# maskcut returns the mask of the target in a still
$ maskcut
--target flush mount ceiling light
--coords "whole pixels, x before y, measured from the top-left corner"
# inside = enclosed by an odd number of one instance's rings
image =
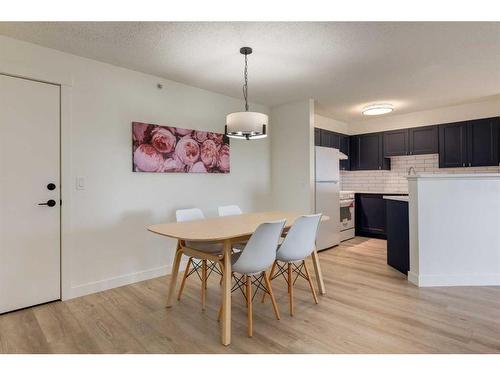
[[[393,111],[395,107],[391,104],[373,104],[375,105],[370,105],[364,108],[363,107],[362,114],[365,115],[369,116],[376,115],[380,115],[389,113]]]
[[[226,136],[233,138],[248,139],[246,140],[264,138],[267,136],[266,131],[266,127],[268,123],[268,116],[265,114],[257,112],[250,112],[248,102],[248,65],[247,58],[252,52],[252,48],[248,47],[242,47],[239,52],[245,56],[244,78],[243,93],[245,101],[245,112],[237,112],[231,113],[226,116],[226,121],[225,132]]]

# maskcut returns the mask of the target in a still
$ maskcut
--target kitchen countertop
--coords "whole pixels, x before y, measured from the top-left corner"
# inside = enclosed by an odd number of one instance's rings
[[[407,177],[408,180],[425,179],[485,179],[483,178],[492,179],[496,179],[500,178],[500,173],[482,173],[460,174],[440,173],[438,174],[422,173],[414,175],[408,176]]]
[[[365,194],[375,194],[394,195],[408,195],[408,192],[400,191],[363,191],[355,190],[354,193]]]
[[[384,194],[383,199],[392,200],[400,201],[404,202],[408,202],[409,200],[409,199],[408,195],[390,196],[392,195],[385,195]]]

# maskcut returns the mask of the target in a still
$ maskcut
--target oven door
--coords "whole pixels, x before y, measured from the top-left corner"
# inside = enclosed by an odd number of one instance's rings
[[[354,199],[341,199],[340,202],[340,231],[354,228]]]

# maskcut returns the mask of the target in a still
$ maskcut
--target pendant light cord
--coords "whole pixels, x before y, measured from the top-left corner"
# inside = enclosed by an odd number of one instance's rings
[[[244,76],[244,80],[245,82],[243,86],[243,94],[245,101],[245,110],[247,111],[249,110],[248,101],[248,70],[247,55],[245,52],[245,61]]]

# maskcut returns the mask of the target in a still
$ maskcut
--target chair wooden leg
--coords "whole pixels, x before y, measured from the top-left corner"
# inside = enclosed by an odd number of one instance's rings
[[[271,280],[273,276],[275,269],[277,265],[277,261],[275,261],[272,266],[269,276],[269,280]],[[266,295],[268,294],[266,293],[264,293],[262,297],[262,298],[261,302],[264,303]]]
[[[269,277],[265,271],[264,272],[264,278],[266,286],[267,290],[268,288],[269,293],[272,303],[273,307],[277,320],[280,320],[280,315],[278,307],[276,303],[276,302],[273,291],[272,290],[271,283]]]
[[[252,338],[253,332],[253,326],[252,305],[252,276],[247,275],[246,278],[246,289],[247,309],[248,331],[248,336]]]
[[[201,294],[202,306],[202,310],[205,310],[206,306],[206,294],[207,274],[207,260],[202,260],[202,277]]]
[[[186,281],[187,278],[190,270],[190,268],[192,261],[192,257],[189,257],[188,264],[187,262],[186,268],[184,272],[183,277],[180,288],[179,290],[177,299],[180,301]]]
[[[293,280],[292,263],[288,263],[288,280],[289,300],[289,308],[290,316],[294,316],[294,311],[293,292]]]
[[[217,321],[220,322],[222,318],[223,310],[223,308],[222,303],[220,307],[221,308],[219,308]]]
[[[222,262],[220,262],[219,265],[221,273],[221,275],[219,285],[222,286],[223,280],[223,270],[224,268]]]
[[[313,297],[315,303],[318,304],[318,300],[316,292],[307,266],[305,261],[304,259],[303,264],[304,268],[307,278]]]

